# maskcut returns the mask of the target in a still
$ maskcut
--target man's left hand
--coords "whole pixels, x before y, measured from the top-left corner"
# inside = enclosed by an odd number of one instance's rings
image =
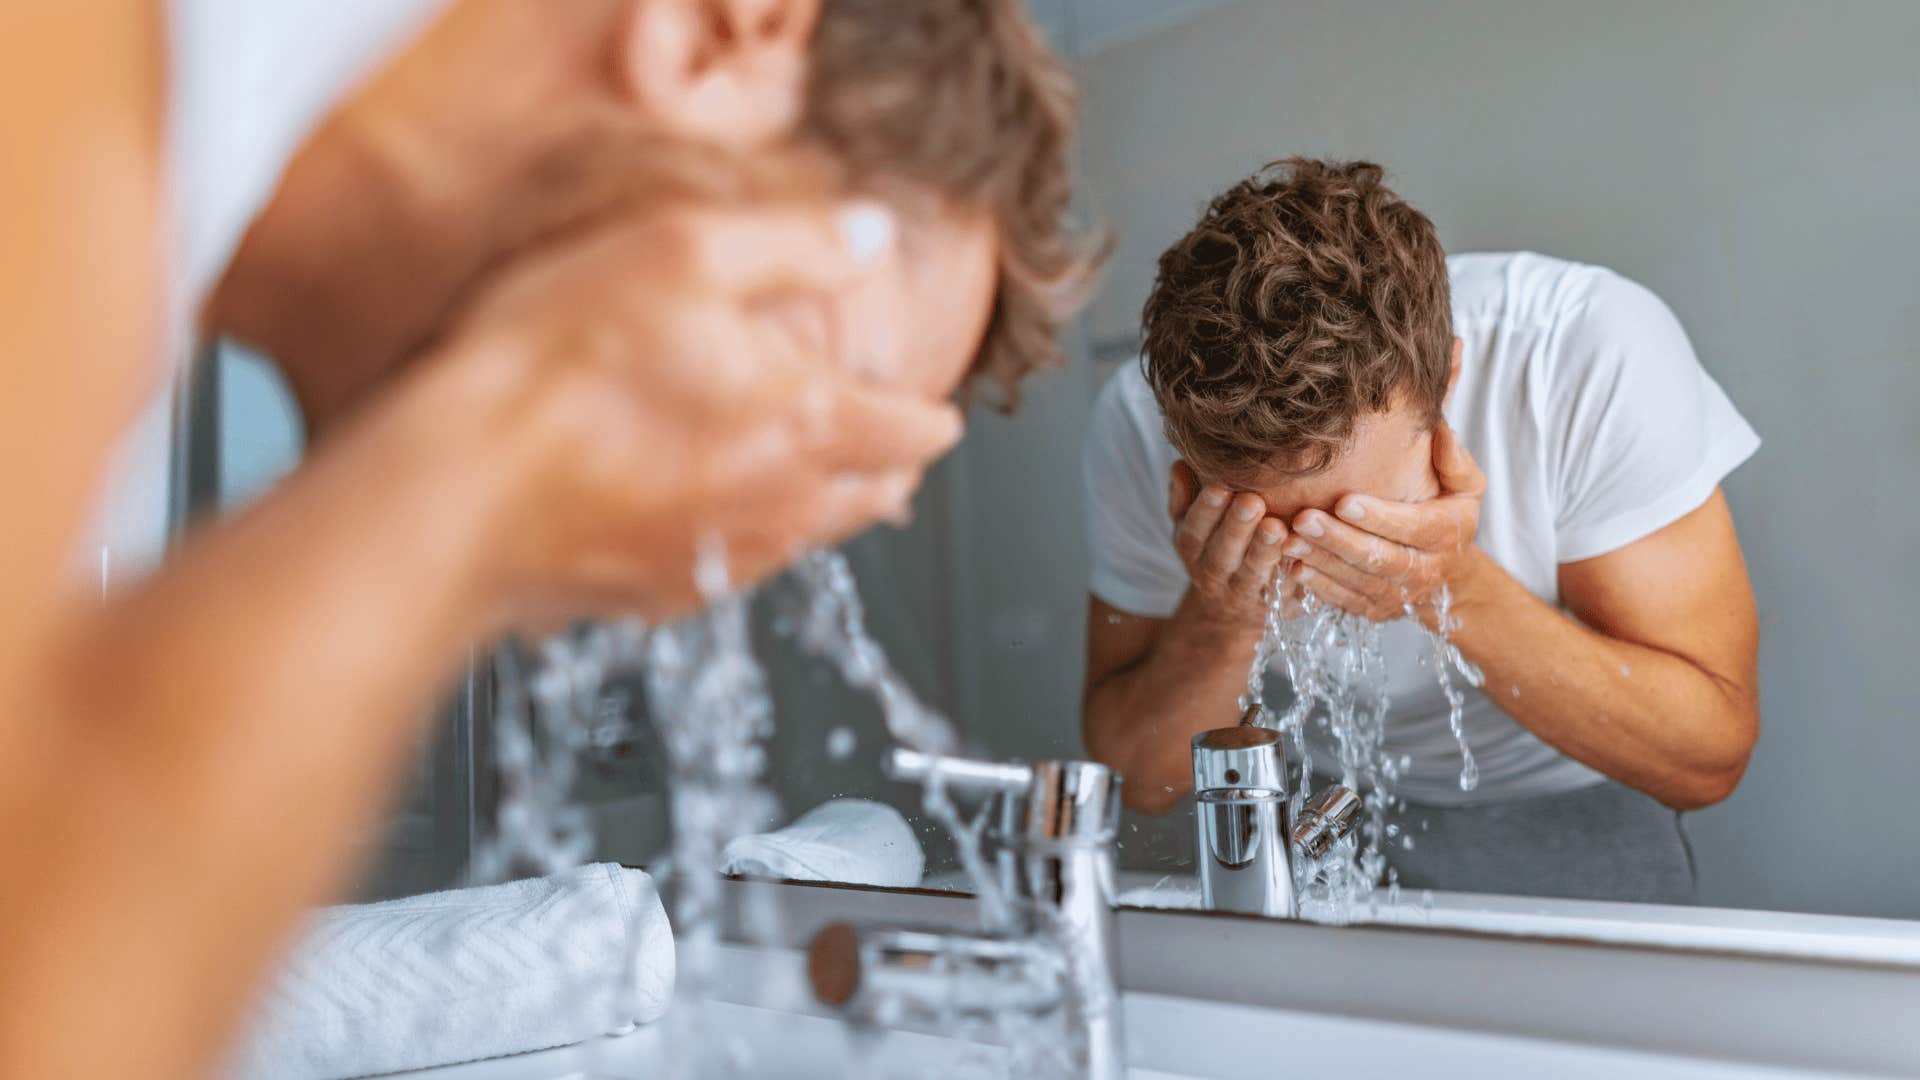
[[[1442,589],[1458,579],[1472,557],[1486,477],[1449,426],[1442,424],[1433,435],[1433,458],[1441,489],[1439,496],[1421,503],[1395,502],[1357,493],[1341,497],[1331,514],[1317,508],[1296,515],[1293,538],[1283,552],[1296,560],[1288,578],[1312,592],[1322,601],[1374,621],[1385,622],[1403,617],[1411,611],[1431,626]]]

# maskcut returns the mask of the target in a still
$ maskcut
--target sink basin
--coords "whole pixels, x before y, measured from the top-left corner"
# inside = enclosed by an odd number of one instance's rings
[[[1456,895],[1405,905],[1400,922],[1341,927],[1213,913],[1122,909],[1116,917],[1129,1075],[1135,1078],[1298,1075],[1463,1077],[1504,1076],[1699,1078],[1909,1075],[1920,1051],[1910,1003],[1920,998],[1920,941],[1910,929],[1877,937],[1857,919],[1765,926],[1756,914]],[[814,1000],[805,982],[805,946],[822,927],[839,920],[895,925],[970,927],[979,918],[973,898],[921,889],[859,889],[826,885],[732,880],[724,888],[726,916],[708,1006],[715,1039],[713,1076],[821,1077],[995,1077],[1007,1075],[1007,1051],[985,1042],[926,1030],[889,1030],[861,1040]],[[599,1080],[665,1076],[672,1026],[666,1023],[568,1048],[407,1074],[415,1080]],[[1797,934],[1809,956],[1786,955],[1792,940]],[[1625,940],[1604,948],[1592,942],[1605,932]],[[1161,880],[1121,880],[1122,893]],[[1717,933],[1723,947],[1703,950],[1697,942]],[[1160,897],[1178,900],[1178,882],[1168,882]]]
[[[848,1076],[885,1077],[945,1077],[981,1079],[1007,1076],[1004,1049],[982,1044],[912,1032],[892,1032],[866,1051],[864,1072],[858,1068],[847,1030],[837,1019],[719,1001],[709,1002],[709,1019],[717,1030],[741,1033],[725,1055],[733,1071],[716,1064],[703,1075],[784,1078],[792,1080],[845,1080]],[[409,1080],[627,1080],[667,1075],[666,1024],[660,1023],[630,1034],[569,1048],[398,1075]],[[1132,1080],[1169,1080],[1196,1075],[1132,1068]]]
[[[1717,1062],[1588,1045],[1210,1002],[1152,993],[1128,993],[1125,1002],[1132,1080],[1192,1077],[1298,1075],[1465,1077],[1528,1076],[1605,1080],[1626,1076],[1656,1080],[1731,1080],[1736,1077],[1786,1078],[1842,1075]],[[919,1032],[891,1031],[867,1049],[864,1074],[859,1071],[846,1025],[822,1013],[803,995],[804,957],[798,950],[727,945],[720,950],[720,969],[709,1016],[714,1030],[737,1033],[727,1053],[736,1070],[712,1075],[837,1080],[848,1076],[989,1078],[1006,1076],[1005,1052],[996,1046]],[[665,1022],[625,1035],[552,1051],[404,1074],[410,1080],[593,1080],[661,1076],[666,1071]]]

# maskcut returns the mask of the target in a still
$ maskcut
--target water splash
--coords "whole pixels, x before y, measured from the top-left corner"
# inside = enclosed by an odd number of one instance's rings
[[[1450,672],[1457,671],[1470,687],[1479,688],[1484,685],[1484,675],[1478,667],[1465,659],[1451,640],[1451,634],[1460,625],[1451,612],[1452,599],[1449,587],[1442,585],[1435,599],[1435,626],[1426,633],[1431,650],[1431,668],[1435,673],[1439,687],[1449,707],[1449,727],[1461,754],[1460,789],[1469,793],[1477,788],[1479,773],[1463,729],[1464,695],[1453,684]],[[1406,609],[1409,618],[1418,618],[1409,604]]]
[[[818,550],[805,555],[793,566],[791,603],[783,620],[805,652],[831,664],[849,686],[868,693],[879,705],[887,732],[903,746],[936,755],[952,754],[959,741],[951,721],[922,702],[888,661],[884,650],[867,629],[851,566],[840,551]],[[983,807],[969,820],[950,797],[937,760],[924,788],[923,810],[951,834],[960,866],[975,891],[983,927],[997,929],[1012,925],[1010,906],[984,854],[983,843],[988,807]]]
[[[1309,592],[1300,595],[1294,618],[1279,618],[1284,598],[1277,595],[1270,605],[1266,633],[1255,657],[1277,658],[1295,694],[1289,709],[1270,723],[1287,735],[1298,752],[1300,773],[1291,802],[1295,815],[1313,787],[1314,760],[1305,737],[1310,723],[1331,735],[1341,782],[1362,795],[1366,812],[1357,836],[1337,845],[1313,863],[1295,866],[1302,912],[1325,921],[1346,921],[1384,873],[1385,817],[1401,765],[1383,751],[1389,698],[1386,692],[1385,665],[1379,625],[1324,604]]]
[[[730,590],[724,550],[716,541],[702,544],[694,580],[707,609],[680,622],[650,630],[638,618],[591,624],[544,640],[535,651],[516,643],[503,650],[493,739],[501,792],[496,831],[479,848],[468,872],[471,880],[490,881],[523,874],[553,874],[591,859],[595,843],[589,815],[572,794],[582,758],[607,738],[603,688],[612,677],[641,672],[670,769],[673,830],[671,868],[658,875],[671,892],[677,968],[675,1003],[666,1022],[674,1029],[672,1075],[693,1075],[702,1056],[697,1047],[714,1045],[721,1066],[743,1074],[734,1040],[705,1038],[703,1002],[710,993],[720,918],[722,852],[728,840],[772,823],[778,807],[763,781],[774,714],[765,674],[750,646],[750,596]],[[631,967],[642,958],[629,956],[623,986],[634,986]]]
[[[791,570],[796,602],[788,611],[787,620],[804,652],[831,663],[850,687],[869,693],[879,704],[887,731],[902,745],[931,754],[952,754],[958,741],[951,722],[921,702],[889,662],[884,651],[866,629],[864,611],[848,560],[839,551],[817,550],[802,557]]]
[[[674,1005],[668,1015],[671,1076],[692,1076],[701,1058],[701,1047],[725,1043],[708,1030],[704,1003],[711,993],[721,917],[721,863],[724,844],[776,820],[776,802],[762,781],[767,759],[766,743],[773,733],[773,712],[765,671],[751,650],[751,595],[730,591],[723,548],[714,540],[702,545],[694,579],[707,608],[698,614],[655,630],[645,641],[645,678],[654,722],[667,752],[672,776],[673,831],[671,876],[677,969]]]
[[[478,845],[467,872],[472,883],[491,883],[522,874],[551,875],[578,866],[590,858],[595,842],[587,812],[571,799],[581,759],[606,734],[600,689],[616,672],[638,669],[647,630],[642,620],[628,619],[552,636],[530,651],[523,643],[510,642],[496,654],[499,688],[493,716],[494,760],[500,787],[497,830]]]
[[[602,687],[613,676],[640,671],[670,766],[674,825],[670,873],[661,876],[671,888],[678,971],[674,1006],[668,1015],[671,1076],[693,1076],[706,1057],[737,1074],[751,1070],[738,1041],[707,1032],[703,1002],[711,992],[721,912],[720,862],[726,841],[775,821],[777,808],[763,781],[774,715],[765,672],[753,652],[750,631],[751,596],[730,591],[723,549],[710,542],[702,547],[695,580],[707,610],[682,621],[649,630],[639,619],[592,625],[546,640],[529,657],[523,645],[503,650],[495,722],[496,764],[502,786],[497,830],[477,852],[469,875],[476,881],[499,880],[517,873],[553,874],[590,859],[594,844],[590,818],[571,796],[582,757],[603,737]],[[805,651],[832,664],[846,682],[877,700],[890,736],[906,746],[936,755],[951,754],[959,742],[951,722],[918,700],[868,631],[850,566],[839,552],[821,551],[804,556],[792,570],[792,603],[784,621]],[[937,765],[925,788],[925,811],[953,835],[961,864],[974,887],[984,928],[1009,929],[1016,923],[1010,903],[982,848],[989,803],[970,818],[954,805]],[[992,1028],[1016,1059],[1037,1065],[1058,1054],[1058,1034],[1014,1014],[992,1018]]]
[[[466,874],[473,884],[526,875],[551,875],[583,864],[593,855],[594,837],[590,815],[572,796],[582,758],[624,733],[625,715],[611,716],[602,689],[612,676],[641,669],[648,632],[643,620],[631,618],[583,627],[550,637],[533,648],[513,640],[496,652],[498,690],[493,714],[494,759],[500,790],[495,831],[479,842]],[[624,957],[615,974],[614,1016],[627,1018],[638,1013],[639,969],[650,960],[636,951]],[[591,1008],[599,988],[582,983],[576,991],[580,1008]],[[629,916],[628,940],[639,942],[642,910]],[[591,1076],[610,1075],[606,1069],[593,1068]],[[598,1061],[598,1043],[589,1058]]]
[[[1387,812],[1406,807],[1394,791],[1411,758],[1390,756],[1384,749],[1391,704],[1381,625],[1323,603],[1309,590],[1297,594],[1297,611],[1288,617],[1286,590],[1273,588],[1240,709],[1261,705],[1260,722],[1284,732],[1298,756],[1299,779],[1292,797],[1294,813],[1312,790],[1315,764],[1306,736],[1310,724],[1327,734],[1334,747],[1339,781],[1362,795],[1366,812],[1358,832],[1312,864],[1295,867],[1303,915],[1323,921],[1350,922],[1365,904],[1378,903],[1374,893],[1384,881],[1390,903],[1400,892],[1383,850],[1390,839]],[[1461,788],[1471,792],[1478,784],[1478,769],[1463,731],[1464,694],[1452,683],[1454,670],[1471,686],[1481,686],[1482,675],[1453,645],[1449,636],[1459,623],[1451,614],[1451,595],[1443,588],[1436,598],[1436,630],[1426,631],[1433,670],[1449,709],[1449,725],[1461,752]],[[1277,663],[1293,688],[1293,704],[1276,718],[1266,710],[1263,699],[1265,671]],[[1412,849],[1412,836],[1397,836],[1402,847]]]
[[[871,695],[880,707],[886,729],[900,744],[937,756],[924,787],[922,809],[952,836],[959,865],[973,889],[980,926],[988,932],[1013,933],[1019,924],[1009,892],[987,858],[984,842],[988,817],[997,804],[990,798],[969,818],[951,797],[939,756],[952,753],[960,741],[950,721],[920,701],[886,659],[884,651],[867,630],[851,567],[839,551],[818,551],[801,558],[792,571],[794,606],[784,619],[805,651],[832,664],[848,685]],[[1014,1009],[1002,1009],[983,1019],[946,1015],[939,1026],[963,1039],[977,1035],[1006,1048],[1008,1071],[991,1075],[1072,1076],[1062,1015],[1033,1017]]]

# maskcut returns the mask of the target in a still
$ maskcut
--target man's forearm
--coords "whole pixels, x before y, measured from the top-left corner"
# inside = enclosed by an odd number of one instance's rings
[[[1111,764],[1125,774],[1124,797],[1129,808],[1162,814],[1191,789],[1190,739],[1196,732],[1233,724],[1260,634],[1259,628],[1220,624],[1200,615],[1190,593],[1142,659],[1105,677],[1090,688],[1085,706],[1088,749],[1097,759]]]
[[[1451,583],[1458,626],[1450,635],[1464,656],[1485,672],[1485,692],[1519,724],[1570,757],[1679,809],[1692,808],[1723,799],[1740,777],[1751,742],[1752,703],[1748,696],[1682,656],[1602,635],[1539,599],[1485,554],[1475,549],[1467,572]]]
[[[196,1056],[223,1042],[244,1000],[301,910],[338,891],[421,729],[429,687],[492,616],[471,588],[466,529],[478,520],[460,501],[461,471],[417,470],[410,441],[375,438],[313,463],[252,511],[209,528],[182,558],[103,612],[79,617],[34,703],[58,738],[42,740],[31,822],[1,826],[10,857],[31,868],[32,887],[7,890],[0,951],[6,954],[0,997],[13,1003],[0,1023],[0,1048],[94,1046],[98,1060],[40,1062],[20,1075],[202,1075],[215,1064]],[[72,1030],[105,1014],[133,1027],[108,1040],[24,1037],[35,1027]]]

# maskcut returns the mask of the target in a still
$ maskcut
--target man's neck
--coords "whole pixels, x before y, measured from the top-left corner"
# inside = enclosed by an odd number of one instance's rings
[[[543,226],[515,215],[525,185],[538,182],[538,165],[568,133],[555,111],[593,112],[617,6],[606,1],[553,6],[539,0],[508,4],[470,3],[459,6],[403,59],[363,89],[307,142],[266,212],[256,221],[206,310],[207,329],[259,348],[278,360],[312,427],[323,427],[372,389],[399,360],[427,343],[481,271]]]

